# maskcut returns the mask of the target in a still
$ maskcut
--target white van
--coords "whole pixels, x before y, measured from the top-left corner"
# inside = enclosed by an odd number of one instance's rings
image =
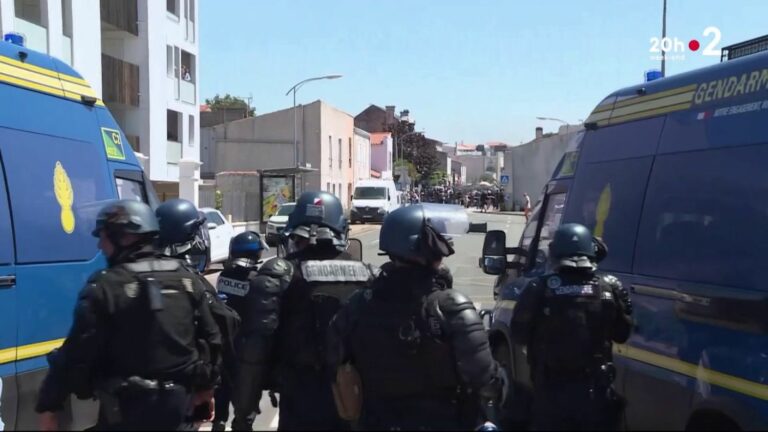
[[[359,180],[355,186],[354,193],[352,197],[352,207],[350,210],[350,221],[352,224],[360,222],[362,223],[372,221],[381,222],[389,212],[393,211],[401,205],[401,198],[393,180],[382,180],[374,179],[372,180]]]

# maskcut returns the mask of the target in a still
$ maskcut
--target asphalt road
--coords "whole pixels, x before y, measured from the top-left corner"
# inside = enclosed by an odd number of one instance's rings
[[[459,290],[471,298],[477,308],[489,308],[493,306],[492,288],[494,280],[494,276],[485,275],[478,266],[478,259],[481,253],[484,235],[475,233],[454,237],[455,254],[447,259],[445,263],[450,269],[454,278],[454,289]],[[469,212],[470,223],[488,222],[488,230],[504,230],[507,234],[508,246],[516,246],[524,227],[524,220],[523,216],[493,213],[481,213]],[[379,251],[378,246],[380,225],[376,224],[352,225],[351,237],[361,239],[363,246],[363,260],[372,264],[381,265],[387,261],[387,257],[378,255]],[[254,430],[276,430],[279,417],[278,410],[270,405],[269,399],[265,393],[261,403],[262,414],[258,416],[254,424]],[[218,273],[212,273],[207,276],[211,282],[215,284]],[[202,426],[201,430],[210,430],[210,424]],[[275,247],[265,256],[274,256]]]

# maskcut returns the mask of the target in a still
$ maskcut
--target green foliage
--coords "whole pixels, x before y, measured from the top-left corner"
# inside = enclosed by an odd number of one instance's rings
[[[399,153],[402,152],[403,158],[407,161],[413,164],[416,174],[413,178],[420,177],[426,181],[432,173],[439,166],[437,152],[434,146],[429,144],[425,136],[420,133],[413,133],[416,125],[413,123],[402,121],[389,128],[397,145],[395,150]]]
[[[495,183],[495,180],[493,175],[489,173],[484,173],[480,178],[480,182],[484,181],[492,184]]]
[[[212,111],[227,109],[234,109],[238,108],[243,109],[248,109],[248,103],[241,98],[226,93],[223,97],[218,94],[211,98],[205,100],[205,104],[207,104]],[[250,108],[249,112],[249,116],[255,116],[255,108]]]
[[[222,210],[223,206],[223,194],[218,188],[215,192],[215,208],[220,211]]]

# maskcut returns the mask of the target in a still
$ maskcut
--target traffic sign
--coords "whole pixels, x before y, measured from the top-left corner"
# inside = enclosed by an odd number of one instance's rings
[[[501,185],[505,185],[509,184],[509,175],[501,175],[500,180]]]

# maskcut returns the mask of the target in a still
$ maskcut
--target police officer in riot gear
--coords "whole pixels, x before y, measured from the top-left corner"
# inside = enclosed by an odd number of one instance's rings
[[[553,272],[532,280],[524,289],[515,308],[510,330],[515,343],[526,346],[534,390],[533,417],[533,428],[546,430],[559,429],[601,430],[618,428],[621,415],[621,401],[612,386],[615,372],[612,362],[612,343],[625,343],[631,332],[631,302],[627,292],[615,276],[595,274],[597,261],[605,257],[608,251],[601,239],[595,239],[586,227],[578,224],[564,224],[557,229],[549,246],[549,251]]]
[[[277,339],[278,366],[280,370],[280,409],[279,430],[336,430],[350,427],[337,414],[331,388],[331,374],[326,367],[326,334],[329,322],[356,289],[367,286],[373,276],[368,266],[354,259],[346,252],[348,224],[339,198],[327,192],[305,192],[299,198],[284,230],[289,236],[289,253],[285,258],[293,265],[293,277],[282,298]]]
[[[207,234],[205,232],[205,217],[191,202],[183,199],[172,199],[161,204],[156,210],[159,227],[158,244],[165,255],[181,260],[192,271],[200,273],[205,269],[209,258]],[[196,277],[205,290],[205,296],[214,319],[219,328],[222,338],[221,381],[215,392],[216,407],[215,411],[214,426],[217,430],[228,421],[232,378],[235,370],[234,338],[239,328],[240,318],[236,312],[227,306],[207,279],[200,274]]]
[[[262,265],[263,270],[258,271],[262,254],[267,248],[259,233],[248,231],[235,236],[231,241],[229,258],[218,280],[217,290],[227,296],[227,302],[241,317],[243,321],[235,340],[235,355],[236,363],[232,386],[232,398],[235,416],[232,423],[232,429],[250,431],[255,417],[259,412],[259,404],[263,390],[267,388],[266,380],[270,372],[269,367],[274,345],[273,334],[277,326],[279,309],[280,295],[290,281],[290,264],[278,258],[269,261]],[[276,273],[275,269],[282,270],[280,274]],[[215,428],[223,425],[213,424]]]
[[[93,235],[99,238],[99,247],[107,258],[109,267],[92,275],[79,295],[73,324],[63,346],[49,355],[50,368],[40,390],[36,410],[41,413],[41,429],[52,430],[58,427],[55,412],[61,409],[66,397],[72,392],[80,398],[96,397],[101,401],[97,429],[114,430],[172,430],[187,426],[196,405],[207,409],[212,402],[213,388],[218,379],[218,359],[221,346],[220,334],[204,296],[204,290],[193,273],[177,260],[161,257],[153,244],[158,231],[158,223],[152,211],[145,203],[129,200],[119,200],[106,205],[99,213]]]
[[[483,409],[489,401],[501,401],[506,384],[503,371],[493,359],[483,322],[470,299],[452,288],[452,279],[446,267],[441,267],[442,260],[454,253],[451,243],[435,227],[423,205],[412,205],[397,209],[387,216],[380,232],[380,249],[390,257],[371,287],[355,294],[348,305],[338,313],[329,330],[329,361],[332,366],[351,364],[359,373],[362,391],[362,405],[358,427],[371,430],[472,430],[485,420]]]

